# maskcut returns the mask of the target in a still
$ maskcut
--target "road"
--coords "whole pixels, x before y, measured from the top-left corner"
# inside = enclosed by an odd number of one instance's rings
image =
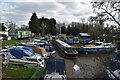
[[[53,45],[56,51],[55,57],[56,56],[55,58],[58,59],[64,59],[66,63],[66,68],[67,76],[69,79],[74,78],[108,78],[108,77],[105,72],[106,68],[108,65],[110,61],[109,55],[111,54],[107,53],[102,54],[104,53],[101,53],[97,54],[99,53],[89,54],[80,54],[74,59],[69,59],[65,58],[61,53],[63,52],[54,44]],[[80,69],[80,73],[79,75],[75,73],[74,69],[73,68],[75,62],[79,67]],[[71,46],[77,47],[81,46],[79,44],[75,44]]]

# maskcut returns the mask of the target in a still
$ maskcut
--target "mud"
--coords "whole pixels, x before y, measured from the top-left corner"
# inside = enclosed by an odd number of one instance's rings
[[[60,49],[56,46],[54,44],[54,46],[56,50],[56,55],[55,53],[56,57],[54,58],[59,59],[64,59],[66,63],[66,67],[67,77],[70,78],[93,78],[91,79],[96,78],[108,78],[108,75],[107,77],[105,70],[106,72],[106,67],[107,67],[110,61],[109,55],[111,54],[109,53],[102,53],[86,54],[80,54],[74,59],[68,59],[64,57],[63,58],[63,54],[62,56],[61,53]],[[73,68],[74,64],[77,64],[80,68],[80,73],[79,77],[78,74],[77,76]],[[76,44],[72,46],[76,47],[78,47],[81,45]]]

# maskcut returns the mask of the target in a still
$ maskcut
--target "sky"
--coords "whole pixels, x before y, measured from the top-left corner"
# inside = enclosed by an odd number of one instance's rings
[[[93,16],[94,15],[93,12],[92,7],[90,3],[93,0],[0,0],[0,22],[11,21],[17,23],[19,25],[23,25],[23,24],[27,25],[33,12],[36,12],[38,17],[39,18],[43,17],[48,18],[55,18],[57,22],[82,22],[80,21],[84,19],[86,20],[89,16]]]

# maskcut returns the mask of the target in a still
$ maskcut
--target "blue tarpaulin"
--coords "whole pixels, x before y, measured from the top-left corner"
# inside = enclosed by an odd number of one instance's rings
[[[83,44],[85,44],[90,43],[88,42],[92,39],[85,39],[84,41],[83,39]]]
[[[66,39],[63,41],[69,44],[73,44],[73,39]]]
[[[32,48],[24,47],[18,47],[14,48],[11,48],[10,50],[10,54],[11,54],[15,57],[19,59],[20,59],[25,56],[29,56],[28,57],[35,55],[34,50],[33,52]]]
[[[58,72],[60,75],[64,75],[65,67],[65,61],[62,59],[48,59],[47,66],[47,74],[50,74],[54,72]]]

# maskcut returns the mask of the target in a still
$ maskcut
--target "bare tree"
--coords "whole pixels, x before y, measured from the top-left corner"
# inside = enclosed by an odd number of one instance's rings
[[[120,22],[118,21],[116,17],[118,14],[119,11],[120,13],[120,8],[119,4],[120,6],[120,1],[108,1],[110,0],[106,1],[95,1],[95,0],[91,2],[93,7],[94,12],[98,14],[102,15],[103,20],[106,21],[115,21],[120,27]]]

